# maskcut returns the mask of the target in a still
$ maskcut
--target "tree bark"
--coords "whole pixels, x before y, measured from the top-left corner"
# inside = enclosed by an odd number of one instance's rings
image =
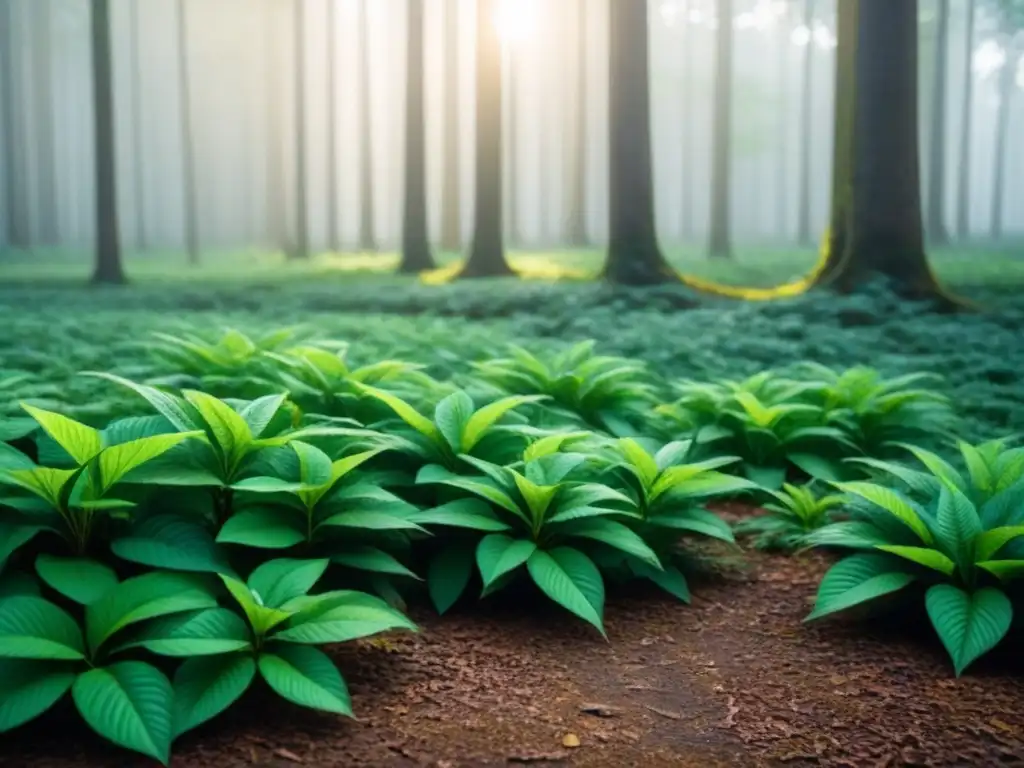
[[[337,115],[337,68],[338,64],[337,45],[336,0],[327,0],[327,108],[328,112],[327,123],[327,151],[328,213],[327,217],[328,231],[328,246],[330,251],[337,251],[341,249],[338,190]]]
[[[100,283],[120,284],[126,282],[122,265],[117,204],[117,173],[113,87],[112,54],[109,0],[91,0],[92,65],[95,135],[96,231],[96,258],[93,282]]]
[[[294,0],[294,30],[295,124],[295,157],[296,169],[295,202],[296,229],[294,247],[288,255],[291,260],[307,260],[310,255],[309,249],[307,192],[307,135],[306,96],[305,33],[306,21],[305,6],[306,0]]]
[[[266,107],[268,154],[266,160],[267,181],[266,186],[267,221],[269,238],[272,246],[286,253],[290,250],[287,221],[287,199],[285,177],[285,166],[283,154],[285,148],[283,103],[284,99],[284,70],[287,64],[283,51],[280,20],[280,5],[275,0],[264,4],[264,45],[266,52],[264,77],[267,84]]]
[[[961,242],[970,236],[970,203],[971,169],[972,120],[974,93],[973,53],[976,19],[975,3],[969,0],[967,6],[966,40],[967,44],[964,66],[965,89],[961,108],[962,130],[960,140],[958,166],[959,181],[957,195],[957,237]]]
[[[7,244],[13,248],[28,250],[31,246],[30,216],[20,190],[25,189],[24,178],[23,154],[21,150],[21,140],[24,130],[19,117],[20,111],[17,106],[21,100],[21,90],[15,65],[15,50],[18,44],[15,27],[14,7],[8,2],[0,2],[0,86],[3,90],[4,146],[4,172]]]
[[[571,177],[568,210],[568,239],[571,246],[581,248],[588,246],[591,242],[587,230],[587,162],[588,150],[587,109],[589,101],[587,97],[588,80],[587,73],[588,58],[587,35],[587,17],[586,8],[588,0],[576,0],[575,75],[575,110],[572,120],[572,142],[573,163],[570,171]]]
[[[359,0],[357,29],[358,39],[359,73],[360,165],[360,196],[361,210],[359,232],[359,244],[362,251],[377,251],[375,228],[375,211],[373,181],[373,157],[371,80],[370,67],[368,13],[367,0]]]
[[[187,0],[179,0],[177,9],[178,37],[178,72],[180,92],[180,124],[182,147],[182,181],[183,213],[186,249],[188,261],[191,265],[197,265],[200,261],[200,248],[198,228],[198,212],[196,196],[195,140],[192,116],[190,68],[189,64]]]
[[[445,6],[444,71],[445,80],[444,107],[444,173],[442,185],[442,221],[441,244],[442,250],[457,251],[462,247],[461,216],[461,166],[460,131],[459,20],[459,0],[446,0]]]
[[[508,160],[507,171],[508,241],[510,246],[517,247],[522,246],[522,236],[520,225],[518,189],[519,166],[520,162],[518,142],[518,118],[519,112],[517,98],[518,93],[517,58],[513,47],[509,46],[506,53],[505,66],[506,88]]]
[[[1007,154],[1010,118],[1012,114],[1012,105],[1015,89],[1015,79],[1020,55],[1015,49],[1012,42],[1008,42],[1006,60],[1000,73],[999,86],[999,103],[994,154],[995,163],[993,175],[992,206],[990,233],[992,240],[1002,239],[1004,232],[1004,220]]]
[[[476,85],[476,123],[475,170],[476,182],[473,238],[468,258],[459,277],[494,277],[514,274],[504,258],[502,167],[503,163],[502,142],[502,56],[501,45],[494,22],[496,0],[480,0],[476,5],[477,20],[476,57],[477,62]]]
[[[609,282],[632,285],[644,285],[679,280],[663,257],[656,235],[651,147],[648,8],[646,2],[611,2],[610,7],[609,108],[609,171],[609,192],[610,238],[604,276]]]
[[[814,42],[812,36],[803,50],[800,118],[801,122],[800,161],[800,190],[798,224],[798,240],[801,245],[807,245],[813,242],[811,230],[811,194],[812,160],[811,141],[813,133],[813,76]],[[809,31],[813,30],[815,10],[815,0],[805,0],[804,24]]]
[[[925,256],[921,204],[918,116],[918,0],[860,0],[858,10],[852,199],[846,248],[842,268],[836,276],[840,289],[849,290],[877,275],[888,278],[894,290],[916,298],[936,298],[939,292]]]
[[[732,19],[733,0],[718,0],[718,19],[715,73],[715,89],[712,159],[711,215],[709,245],[710,258],[721,259],[731,259],[730,226],[730,212],[732,108],[732,24],[727,21]]]
[[[39,238],[42,245],[56,245],[59,240],[59,229],[57,219],[57,178],[55,152],[56,146],[54,112],[53,61],[52,56],[54,50],[52,28],[53,11],[50,0],[38,0],[32,5],[36,8],[37,42],[33,49],[36,124],[34,134],[37,153],[39,181],[37,202],[38,206]]]
[[[149,238],[147,224],[145,174],[146,166],[142,127],[143,115],[142,103],[141,40],[142,27],[141,22],[140,3],[130,3],[132,80],[131,86],[133,157],[132,166],[135,197],[136,241],[135,245],[138,250],[145,251],[149,245]]]
[[[402,242],[402,256],[398,271],[405,273],[415,273],[430,269],[434,266],[430,248],[427,217],[424,93],[424,17],[423,0],[408,0],[406,102],[405,129],[405,179]]]
[[[927,208],[927,225],[928,239],[932,245],[946,245],[950,239],[944,223],[946,131],[946,93],[948,62],[950,0],[938,0],[938,21],[934,65],[930,122],[931,126],[931,137],[929,149],[929,166]]]
[[[694,169],[693,130],[692,124],[694,117],[693,101],[694,83],[693,71],[694,67],[694,57],[692,49],[692,41],[693,37],[689,20],[689,0],[683,3],[681,15],[682,23],[682,42],[684,61],[681,98],[683,105],[683,117],[680,125],[682,152],[681,215],[680,235],[684,241],[688,241],[693,234],[693,224],[692,177]]]

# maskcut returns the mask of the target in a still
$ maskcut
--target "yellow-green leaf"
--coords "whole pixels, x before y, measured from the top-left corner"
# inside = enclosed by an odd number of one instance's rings
[[[925,543],[930,545],[934,543],[934,538],[924,522],[906,499],[894,491],[880,486],[865,482],[835,483],[837,488],[845,492],[862,498],[888,511],[912,530]]]
[[[894,545],[876,545],[877,549],[887,552],[950,576],[954,573],[956,566],[954,562],[944,554],[934,549],[923,547],[900,546]]]
[[[102,449],[102,440],[100,431],[57,413],[46,411],[22,402],[21,407],[32,416],[42,427],[81,467],[97,455]]]
[[[204,434],[200,431],[191,432],[164,434],[134,440],[108,448],[101,453],[99,459],[100,486],[97,490],[97,496],[101,496],[133,470],[166,452],[185,440],[194,437],[200,437]]]
[[[545,396],[535,395],[511,396],[497,401],[476,411],[469,419],[463,431],[461,448],[462,452],[470,452],[473,448],[485,434],[488,429],[510,411],[522,405],[547,399]]]

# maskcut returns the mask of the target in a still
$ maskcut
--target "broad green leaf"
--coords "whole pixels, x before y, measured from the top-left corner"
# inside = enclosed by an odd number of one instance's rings
[[[669,483],[659,492],[657,499],[669,499],[684,498],[697,499],[718,496],[728,496],[759,489],[763,486],[749,479],[729,475],[714,471],[704,471],[696,475]],[[673,467],[662,474],[656,486],[662,482],[662,478],[677,469],[687,469],[688,465],[680,467]]]
[[[446,442],[455,454],[463,452],[462,441],[462,434],[465,427],[475,409],[473,401],[469,395],[463,391],[459,390],[447,396],[438,403],[434,412],[434,423]]]
[[[89,605],[118,585],[118,577],[111,567],[93,560],[84,558],[67,558],[44,554],[37,556],[35,564],[36,571],[43,582],[62,595],[81,605]]]
[[[637,533],[621,523],[606,519],[594,519],[572,527],[566,531],[566,535],[573,537],[582,538],[598,541],[608,546],[632,556],[657,570],[662,567],[658,557]]]
[[[169,681],[159,670],[145,663],[129,661],[89,670],[78,677],[73,684],[72,693],[76,705],[83,718],[97,733],[119,746],[145,754],[166,765],[169,760],[172,725],[173,690]]]
[[[231,567],[223,553],[205,527],[190,520],[173,515],[154,515],[143,520],[133,528],[129,536],[111,542],[111,549],[119,558],[155,568],[200,573],[232,573]]]
[[[956,564],[949,557],[935,549],[920,547],[889,545],[877,545],[876,549],[895,555],[928,568],[935,570],[951,577],[956,569]]]
[[[590,436],[591,432],[577,431],[548,435],[535,441],[524,451],[523,460],[528,463],[548,455],[558,452],[566,442]]]
[[[560,487],[556,485],[542,486],[536,484],[517,472],[513,476],[516,485],[530,511],[534,526],[540,525],[544,519],[547,511]]]
[[[585,463],[588,457],[579,453],[562,453],[545,456],[525,463],[524,474],[532,482],[542,486],[552,486],[562,484],[566,477],[576,469]]]
[[[257,476],[243,479],[231,485],[232,490],[253,493],[267,494],[276,493],[297,494],[311,489],[303,483],[290,481],[281,478],[266,476]]]
[[[497,423],[508,412],[525,404],[541,401],[547,399],[545,396],[535,395],[520,395],[503,398],[482,408],[471,415],[461,431],[460,452],[470,453],[491,427]]]
[[[442,436],[435,424],[402,399],[388,392],[353,381],[354,386],[363,394],[374,398],[388,406],[395,414],[407,424],[421,434],[435,442],[439,442]]]
[[[706,510],[697,508],[683,509],[676,513],[664,513],[651,516],[647,521],[648,525],[675,530],[702,534],[729,543],[735,543],[735,538],[732,530],[729,525],[715,514]]]
[[[32,416],[53,439],[80,465],[86,464],[102,451],[102,439],[98,430],[57,413],[46,411],[22,402],[21,407]]]
[[[474,479],[455,474],[437,465],[425,466],[417,475],[416,484],[442,484],[461,489],[480,497],[508,511],[525,520],[523,512],[504,490],[500,489],[488,478]]]
[[[259,657],[258,664],[261,674],[271,688],[284,699],[298,705],[352,717],[350,696],[343,679],[331,660],[323,653],[313,647],[283,644],[273,645]]]
[[[1002,581],[1005,582],[1024,578],[1024,560],[995,560],[978,562],[976,565],[995,576]]]
[[[166,615],[216,606],[216,600],[196,576],[166,572],[153,572],[126,580],[104,594],[101,598],[86,607],[86,634],[91,652],[95,655],[102,645],[121,629],[138,622]]]
[[[1012,604],[1003,592],[994,588],[984,588],[971,594],[951,585],[942,584],[931,587],[926,594],[926,605],[931,621],[953,662],[957,676],[969,665],[983,654],[995,647],[1008,631],[1013,617]]]
[[[604,635],[602,619],[604,596],[604,588],[600,573],[592,561],[581,552],[567,547],[560,547],[550,551],[536,550],[527,561],[527,568],[536,585],[551,599],[595,627]]]
[[[21,659],[0,659],[0,680],[4,681],[0,687],[0,733],[8,731],[34,719],[50,709],[71,687],[77,675],[72,666],[56,665],[48,661],[28,661]]]
[[[332,463],[330,457],[322,450],[310,444],[296,439],[289,444],[290,449],[295,453],[299,463],[299,476],[302,484],[309,487],[316,487],[329,483],[332,478]]]
[[[183,433],[163,434],[130,441],[105,449],[98,458],[100,483],[96,491],[96,496],[103,496],[130,472],[151,460],[165,453],[186,439],[202,436],[201,431]]]
[[[971,501],[958,490],[943,487],[940,492],[936,517],[937,534],[945,550],[952,554],[962,569],[968,568],[974,561],[974,540],[982,531],[982,525],[977,510]]]
[[[332,527],[379,531],[410,531],[425,532],[422,527],[409,519],[373,510],[353,510],[333,515],[320,522],[318,527]]]
[[[976,561],[988,561],[1004,546],[1011,541],[1024,535],[1024,526],[1018,525],[1016,526],[1007,526],[996,528],[982,532],[975,540],[974,549],[974,556]]]
[[[787,460],[812,478],[833,482],[843,481],[843,473],[839,462],[820,455],[802,452],[791,452],[787,454]]]
[[[660,473],[657,461],[632,438],[623,438],[618,441],[618,446],[630,463],[626,466],[634,472],[645,490],[651,491]]]
[[[770,490],[776,490],[781,488],[787,477],[787,470],[785,466],[760,466],[745,461],[742,465],[742,470],[748,481],[754,484],[754,486]],[[742,478],[734,478],[738,481]]]
[[[434,508],[417,511],[409,515],[408,519],[420,525],[439,525],[449,527],[489,532],[498,532],[508,530],[509,526],[495,517],[489,505],[481,499],[468,498],[454,501]]]
[[[300,612],[291,618],[286,626],[274,634],[273,640],[302,644],[319,645],[345,642],[393,630],[403,630],[416,631],[416,625],[381,599],[360,592],[349,591],[336,593],[329,599]]]
[[[358,570],[407,577],[418,580],[422,580],[417,574],[410,570],[392,555],[378,548],[367,546],[358,546],[334,555],[331,559],[333,563]]]
[[[184,390],[183,395],[196,409],[202,417],[213,439],[227,457],[233,461],[237,460],[254,439],[249,427],[243,418],[225,402],[208,394],[193,390]]]
[[[26,469],[32,469],[36,464],[26,455],[12,446],[0,441],[0,473],[11,470]]]
[[[306,533],[300,529],[297,521],[293,519],[295,515],[280,508],[259,507],[244,510],[235,514],[225,522],[216,538],[217,543],[242,545],[259,549],[286,549],[306,541]]]
[[[60,608],[39,597],[31,596],[14,596],[3,599],[0,612],[0,658],[8,658],[50,660],[83,660],[86,654],[81,632],[75,620]]]
[[[322,576],[329,564],[327,559],[306,560],[278,559],[262,564],[249,576],[247,583],[250,590],[259,597],[263,605],[274,609],[281,608],[290,600],[308,593]]]
[[[273,628],[290,618],[292,613],[288,611],[267,607],[262,604],[262,599],[245,584],[232,577],[220,574],[221,579],[228,591],[243,610],[257,638],[261,638]]]
[[[946,461],[932,452],[910,444],[898,444],[910,452],[949,489],[963,491],[966,484],[958,472]]]
[[[122,377],[113,374],[102,372],[86,372],[84,375],[108,380],[130,389],[143,397],[176,428],[184,432],[192,431],[200,428],[200,424],[189,411],[188,405],[177,398],[152,387],[136,383]]]
[[[639,513],[607,508],[586,506],[582,506],[565,508],[563,504],[559,506],[560,510],[544,521],[545,526],[567,523],[588,518],[605,517],[616,517],[640,521]]]
[[[890,556],[879,554],[858,554],[846,558],[831,567],[820,584],[814,609],[804,620],[809,621],[842,611],[903,589],[915,580],[912,574],[897,570]]]
[[[500,534],[491,534],[481,539],[476,550],[476,560],[485,588],[491,585],[494,581],[518,568],[528,561],[531,555],[536,551],[537,547],[533,541],[525,539],[516,539]]]
[[[45,529],[41,526],[31,525],[23,525],[0,521],[0,571],[9,557]]]
[[[32,469],[8,471],[3,478],[37,495],[51,505],[55,509],[62,508],[61,499],[66,485],[80,475],[80,470],[68,470],[43,467],[36,467]]]
[[[881,486],[865,482],[835,483],[840,490],[864,499],[887,511],[902,522],[914,532],[922,542],[930,545],[934,543],[934,538],[924,522],[906,498],[897,492]]]
[[[186,657],[216,655],[249,649],[252,645],[249,629],[238,615],[224,608],[208,608],[158,618],[148,623],[127,643],[120,646],[118,651],[140,646],[157,655],[173,657]]]
[[[871,523],[860,521],[843,521],[830,524],[807,535],[806,543],[818,547],[841,547],[855,549],[874,549],[876,545],[888,543],[888,537]]]
[[[669,565],[661,569],[654,569],[642,563],[632,563],[631,565],[637,574],[649,580],[674,597],[687,604],[691,602],[691,597],[687,581],[683,573],[675,565]]]
[[[966,465],[973,485],[985,493],[992,491],[995,481],[991,470],[978,448],[961,440],[958,445]]]
[[[242,419],[247,425],[252,438],[259,438],[271,422],[287,398],[287,394],[275,394],[265,396],[252,401],[243,408],[239,414]]]
[[[200,657],[187,660],[178,669],[173,679],[174,700],[172,733],[174,738],[218,716],[243,695],[250,685],[256,673],[256,663],[251,655],[238,653],[209,657]]]
[[[456,603],[465,590],[471,577],[474,558],[473,546],[461,541],[453,541],[433,557],[428,568],[427,580],[428,590],[433,603],[439,614],[444,614]]]

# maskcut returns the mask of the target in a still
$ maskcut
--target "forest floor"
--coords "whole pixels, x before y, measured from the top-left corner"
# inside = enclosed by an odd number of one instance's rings
[[[652,593],[616,594],[607,607],[608,642],[563,613],[532,605],[529,610],[507,604],[469,607],[443,618],[413,610],[422,632],[355,644],[333,653],[351,687],[359,718],[356,722],[301,710],[254,691],[246,703],[175,744],[175,768],[292,768],[296,766],[481,768],[514,765],[670,768],[733,766],[1019,766],[1024,760],[1024,665],[1012,641],[974,666],[965,677],[955,680],[939,643],[930,632],[908,635],[905,626],[927,626],[926,621],[863,625],[801,623],[827,561],[817,555],[786,557],[748,552],[745,566],[695,582],[693,606],[685,606]],[[0,744],[2,768],[121,768],[148,764],[107,746],[66,710],[4,737]]]

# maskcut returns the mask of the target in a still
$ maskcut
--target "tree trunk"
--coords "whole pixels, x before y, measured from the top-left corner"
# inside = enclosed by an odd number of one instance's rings
[[[588,59],[587,36],[587,0],[576,0],[575,84],[576,88],[575,110],[572,120],[572,143],[573,163],[570,170],[571,176],[568,210],[568,239],[571,246],[581,248],[588,246],[591,242],[587,230],[587,163],[588,151],[587,108],[589,102],[587,96],[588,81],[587,72]]]
[[[710,258],[731,259],[730,228],[730,206],[732,110],[732,24],[727,22],[718,23],[716,52],[714,122],[712,129],[713,140],[711,214],[709,246]],[[718,0],[718,20],[732,20],[733,0]]]
[[[609,108],[609,171],[609,194],[610,238],[604,277],[610,282],[632,285],[644,285],[679,280],[665,260],[658,243],[656,234],[651,150],[648,11],[646,2],[611,2],[610,7]]]
[[[339,251],[341,247],[340,225],[339,220],[337,131],[337,68],[338,64],[337,43],[336,0],[327,0],[327,111],[327,150],[328,212],[327,216],[328,234],[328,250]]]
[[[962,130],[960,140],[958,166],[959,179],[957,194],[957,237],[961,242],[970,236],[970,206],[972,123],[974,84],[973,61],[973,48],[975,33],[976,13],[974,1],[968,0],[967,5],[967,15],[966,36],[967,46],[964,67],[965,90],[961,108]]]
[[[121,259],[117,202],[117,173],[113,87],[110,14],[109,0],[91,0],[91,26],[95,143],[96,223],[96,258],[93,282],[119,284],[126,282]]]
[[[939,292],[925,255],[922,222],[918,122],[918,0],[859,0],[853,166],[853,190],[848,235],[842,268],[837,276],[838,285],[846,291],[879,274],[890,279],[893,288],[903,294],[917,298],[936,297]],[[886,61],[886,67],[878,67],[878,61]]]
[[[814,42],[811,36],[803,50],[800,119],[801,123],[800,160],[800,190],[798,224],[798,241],[802,246],[813,243],[810,218],[811,214],[812,142],[814,120],[813,111],[813,78]],[[815,0],[805,0],[804,24],[809,31],[814,29]]]
[[[284,111],[282,107],[284,100],[284,70],[286,65],[280,28],[280,6],[278,2],[267,2],[264,6],[264,41],[266,70],[264,76],[268,91],[266,95],[267,143],[267,222],[269,238],[273,247],[284,252],[290,251],[287,222],[287,199],[285,179],[285,166],[283,154],[285,148]]]
[[[509,245],[514,248],[522,246],[522,235],[520,227],[518,187],[519,166],[520,162],[518,142],[518,120],[519,112],[517,100],[518,88],[517,59],[513,46],[508,46],[505,60],[507,97],[507,123],[508,161],[507,171],[508,239]]]
[[[6,219],[6,241],[11,248],[28,250],[31,246],[30,217],[21,190],[25,189],[23,158],[20,137],[25,134],[19,117],[20,111],[17,106],[21,101],[21,89],[15,64],[15,49],[19,47],[13,7],[10,2],[0,2],[0,85],[2,89],[4,129],[4,172]]]
[[[294,246],[289,252],[289,258],[295,260],[307,260],[310,255],[309,251],[307,190],[306,81],[305,29],[306,25],[305,0],[294,0],[294,23],[295,131],[296,170],[295,203],[296,228]]]
[[[405,273],[417,273],[434,267],[430,249],[427,215],[424,95],[424,18],[423,0],[408,0],[406,104],[405,127],[405,191],[402,239],[402,257],[398,271]]]
[[[359,232],[359,246],[362,251],[376,251],[375,214],[373,176],[372,110],[368,15],[367,0],[359,0],[357,29],[358,39],[359,73],[360,165],[360,196],[361,210]]]
[[[995,161],[993,177],[992,204],[990,235],[993,240],[999,240],[1004,235],[1004,218],[1006,179],[1007,152],[1010,118],[1012,114],[1012,105],[1015,89],[1015,81],[1020,55],[1015,49],[1012,42],[1006,42],[1007,55],[1000,74],[999,85],[999,103],[994,154]]]
[[[180,88],[180,124],[182,147],[182,179],[183,213],[186,249],[188,261],[191,265],[198,265],[200,258],[195,158],[195,140],[192,116],[190,68],[189,64],[187,0],[179,0],[177,17],[178,27],[178,73]]]
[[[145,175],[145,156],[142,126],[143,119],[141,57],[140,53],[142,28],[139,2],[130,3],[132,80],[131,85],[133,160],[132,164],[135,198],[136,228],[136,248],[141,251],[148,249],[149,241],[147,226]]]
[[[789,179],[787,164],[789,155],[789,131],[790,111],[787,88],[790,56],[790,39],[782,35],[778,41],[778,58],[777,63],[780,94],[777,118],[778,123],[779,146],[776,185],[777,204],[776,208],[777,226],[780,242],[787,242],[788,222]]]
[[[39,0],[32,4],[36,7],[37,42],[33,49],[33,61],[35,93],[35,113],[37,117],[34,134],[37,153],[39,182],[37,199],[40,242],[44,245],[56,245],[59,240],[59,229],[57,219],[57,180],[55,151],[56,147],[54,114],[53,61],[52,57],[54,49],[52,29],[53,11],[50,0]]]
[[[475,171],[476,179],[473,239],[468,257],[459,277],[489,277],[514,275],[504,256],[503,228],[502,151],[502,55],[501,45],[494,22],[496,0],[480,0],[476,5],[476,58],[477,62],[476,85],[476,122]]]
[[[683,115],[680,125],[682,152],[681,213],[680,235],[683,241],[689,241],[693,233],[692,179],[694,168],[693,136],[694,132],[692,125],[695,113],[693,106],[694,81],[693,72],[695,59],[692,48],[693,37],[689,17],[690,0],[686,0],[683,5],[680,17],[682,21],[682,53],[684,57],[681,98],[683,106]]]
[[[927,231],[931,245],[946,245],[950,239],[944,222],[946,131],[946,95],[949,41],[949,0],[938,0],[938,19],[932,90],[931,130],[927,206]]]
[[[442,221],[441,244],[442,250],[457,251],[462,247],[461,216],[461,168],[460,127],[459,20],[459,0],[446,0],[445,6],[444,67],[445,87],[444,100],[444,170],[442,194]]]

